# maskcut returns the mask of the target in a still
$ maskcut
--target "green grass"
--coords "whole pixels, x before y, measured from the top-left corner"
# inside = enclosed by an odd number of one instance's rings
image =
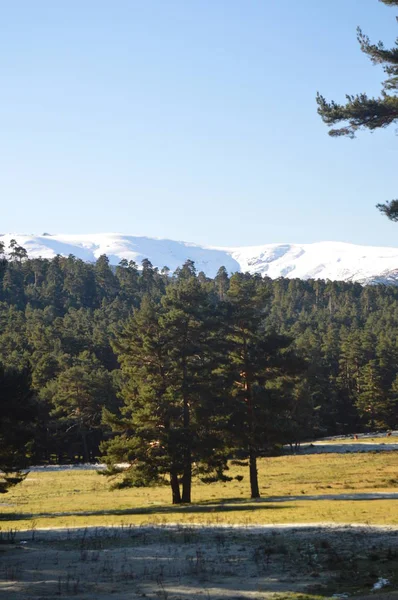
[[[25,481],[0,498],[0,526],[3,531],[10,529],[31,529],[45,527],[65,527],[177,522],[212,524],[242,524],[313,523],[324,522],[398,525],[397,500],[365,500],[322,499],[321,496],[383,492],[398,492],[398,462],[395,453],[375,454],[342,454],[288,456],[259,460],[259,475],[262,497],[261,501],[250,501],[247,467],[231,467],[230,475],[244,474],[243,482],[219,483],[208,485],[197,482],[193,489],[193,505],[174,507],[170,504],[170,491],[168,486],[109,491],[109,480],[93,471],[35,472],[30,474]],[[320,496],[317,500],[305,499],[310,496]],[[276,497],[286,497],[282,501]]]

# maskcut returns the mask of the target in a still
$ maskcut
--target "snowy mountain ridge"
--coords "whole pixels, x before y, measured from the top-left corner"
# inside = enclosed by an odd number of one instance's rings
[[[139,263],[146,257],[157,267],[167,266],[173,271],[188,259],[193,260],[198,271],[204,271],[207,276],[214,277],[220,267],[224,265],[229,273],[238,271],[256,273],[275,279],[279,277],[349,281],[362,283],[380,283],[398,285],[398,248],[363,246],[340,242],[323,242],[304,244],[266,244],[258,246],[236,247],[216,247],[171,240],[111,233],[99,234],[63,234],[51,235],[46,233],[41,235],[13,234],[0,234],[0,241],[4,243],[6,250],[12,238],[25,248],[30,258],[51,258],[57,255],[67,256],[71,254],[85,261],[93,262],[103,254],[107,255],[111,264],[116,265],[124,258]]]

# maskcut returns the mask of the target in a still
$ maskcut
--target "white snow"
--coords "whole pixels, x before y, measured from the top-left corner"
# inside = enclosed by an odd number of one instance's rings
[[[13,238],[26,249],[31,258],[37,257],[50,258],[58,254],[65,256],[71,254],[83,260],[94,262],[101,254],[107,254],[111,264],[116,265],[123,258],[136,261],[139,265],[144,258],[148,258],[154,266],[161,268],[166,265],[173,271],[188,259],[193,260],[198,271],[204,271],[209,277],[214,277],[220,266],[225,266],[229,273],[239,271],[262,274],[273,279],[280,277],[308,279],[339,280],[363,283],[372,283],[377,282],[398,284],[398,248],[363,246],[339,242],[323,242],[308,244],[265,244],[260,246],[238,247],[214,247],[179,241],[113,233],[95,234],[51,234],[33,235],[15,233],[0,235],[0,241],[4,241],[6,249]]]
[[[384,578],[379,578],[379,579],[374,585],[372,589],[372,591],[377,591],[390,584],[389,580]]]

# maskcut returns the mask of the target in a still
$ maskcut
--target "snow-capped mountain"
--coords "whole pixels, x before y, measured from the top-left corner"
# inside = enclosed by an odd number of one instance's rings
[[[220,266],[225,266],[229,272],[241,271],[261,274],[272,278],[285,277],[290,278],[352,281],[362,283],[381,283],[398,285],[398,248],[365,246],[336,242],[324,242],[308,244],[265,244],[260,246],[238,247],[212,247],[171,240],[119,234],[107,234],[77,235],[63,234],[51,235],[46,233],[41,235],[9,234],[0,235],[0,239],[7,249],[12,238],[25,248],[31,258],[37,257],[50,258],[58,254],[65,256],[71,254],[86,261],[94,262],[100,255],[107,254],[111,264],[117,265],[122,258],[140,263],[142,259],[147,258],[157,267],[167,266],[173,271],[188,259],[193,260],[198,271],[203,271],[210,277],[214,277]]]

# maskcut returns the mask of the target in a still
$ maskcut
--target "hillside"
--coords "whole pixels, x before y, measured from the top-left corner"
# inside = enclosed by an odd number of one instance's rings
[[[113,265],[118,264],[122,258],[136,261],[139,265],[143,258],[148,258],[154,266],[161,268],[166,265],[173,271],[187,259],[193,260],[198,271],[204,271],[207,276],[214,277],[220,266],[225,266],[230,273],[240,271],[261,274],[275,279],[279,277],[349,281],[363,283],[375,283],[398,284],[398,248],[363,246],[339,242],[323,242],[308,244],[266,244],[258,246],[240,247],[213,247],[172,240],[110,233],[107,234],[64,234],[50,235],[2,234],[0,238],[7,248],[11,239],[16,239],[18,243],[25,248],[31,258],[51,258],[58,254],[67,256],[71,254],[88,262],[94,262],[101,254],[106,254]]]

